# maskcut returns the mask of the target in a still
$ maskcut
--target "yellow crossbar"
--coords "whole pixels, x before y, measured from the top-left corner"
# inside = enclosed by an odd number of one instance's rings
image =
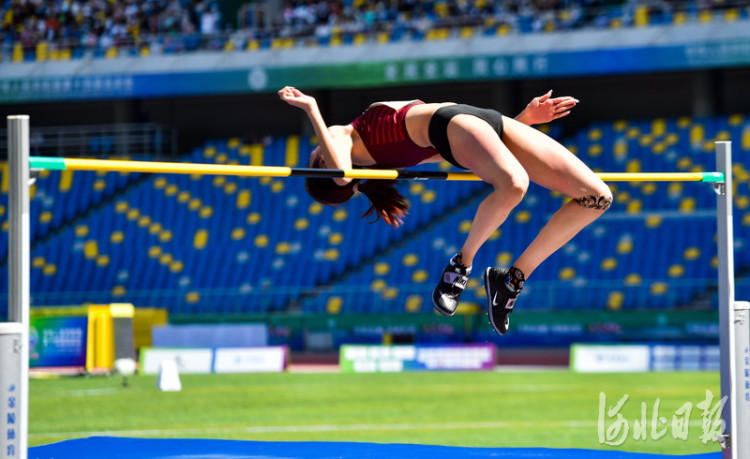
[[[481,181],[479,177],[469,172],[459,172],[371,169],[355,169],[347,170],[300,168],[265,166],[235,165],[165,162],[59,158],[30,157],[31,169],[45,169],[91,171],[133,172],[152,173],[185,174],[216,175],[259,177],[318,177],[366,179],[418,180]],[[724,181],[724,174],[715,172],[668,172],[634,173],[607,173],[596,174],[606,182],[644,182],[669,181],[720,182]]]

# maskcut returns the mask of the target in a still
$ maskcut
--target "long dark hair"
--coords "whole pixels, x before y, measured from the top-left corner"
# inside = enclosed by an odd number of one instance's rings
[[[355,193],[355,188],[369,199],[371,204],[367,211],[360,217],[364,218],[374,214],[375,218],[372,223],[382,218],[384,222],[394,227],[399,227],[407,213],[409,205],[405,197],[396,189],[394,180],[370,180],[362,181],[356,178],[344,186],[337,185],[332,178],[308,178],[304,181],[306,190],[313,199],[325,205],[336,206],[348,201]],[[323,165],[318,157],[309,166],[319,168]]]

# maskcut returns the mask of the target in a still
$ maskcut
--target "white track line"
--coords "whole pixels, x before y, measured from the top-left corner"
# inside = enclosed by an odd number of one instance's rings
[[[128,430],[92,431],[51,432],[30,432],[30,436],[37,437],[64,437],[68,438],[96,436],[166,437],[171,436],[233,434],[303,433],[307,432],[382,431],[437,430],[468,429],[500,429],[523,428],[597,428],[598,422],[591,420],[575,420],[573,421],[551,421],[541,422],[519,421],[481,422],[451,423],[435,423],[417,424],[413,423],[391,424],[322,425],[270,426],[236,427],[204,428],[181,428],[159,429]],[[702,425],[701,421],[690,421],[690,426],[698,426]]]

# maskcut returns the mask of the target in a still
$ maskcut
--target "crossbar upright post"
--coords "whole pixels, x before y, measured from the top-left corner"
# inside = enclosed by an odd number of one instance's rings
[[[30,271],[30,221],[29,160],[29,115],[14,115],[7,117],[9,178],[9,271],[8,275],[9,287],[8,320],[20,329],[20,342],[15,346],[20,355],[19,368],[3,369],[17,374],[15,382],[6,387],[1,387],[2,403],[6,409],[14,408],[14,412],[8,414],[6,430],[13,429],[13,435],[8,430],[0,433],[7,440],[12,437],[14,445],[7,445],[3,453],[14,452],[13,457],[27,459],[28,438],[29,350]],[[11,418],[14,424],[8,423]]]
[[[750,391],[744,388],[742,382],[750,379],[745,377],[744,372],[750,362],[746,358],[750,357],[750,330],[748,326],[748,312],[745,306],[747,302],[735,302],[733,215],[733,196],[731,142],[721,141],[716,143],[716,170],[725,174],[724,182],[717,187],[717,220],[719,320],[720,324],[721,382],[722,397],[728,397],[722,415],[726,429],[727,441],[722,455],[723,459],[750,458],[750,439],[747,434],[750,430]]]

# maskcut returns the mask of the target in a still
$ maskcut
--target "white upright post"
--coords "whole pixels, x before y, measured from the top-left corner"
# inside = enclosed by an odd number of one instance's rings
[[[722,455],[723,459],[741,459],[750,458],[750,388],[744,388],[746,382],[750,384],[750,377],[745,376],[745,370],[750,369],[750,330],[748,326],[748,317],[747,302],[735,302],[734,268],[733,203],[731,141],[716,142],[716,170],[725,174],[725,180],[717,190],[717,214],[718,280],[721,366],[721,387],[722,397],[727,396],[727,401],[722,416],[726,426],[728,441]]]
[[[2,387],[2,403],[7,406],[11,396],[16,410],[13,414],[14,428],[12,435],[7,429],[0,434],[4,439],[11,435],[15,441],[13,448],[7,448],[0,453],[1,457],[8,457],[26,459],[28,443],[28,393],[29,347],[30,272],[30,215],[29,192],[29,115],[24,115],[7,116],[9,172],[9,293],[9,322],[17,323],[21,338],[20,343],[19,383],[18,388]]]

